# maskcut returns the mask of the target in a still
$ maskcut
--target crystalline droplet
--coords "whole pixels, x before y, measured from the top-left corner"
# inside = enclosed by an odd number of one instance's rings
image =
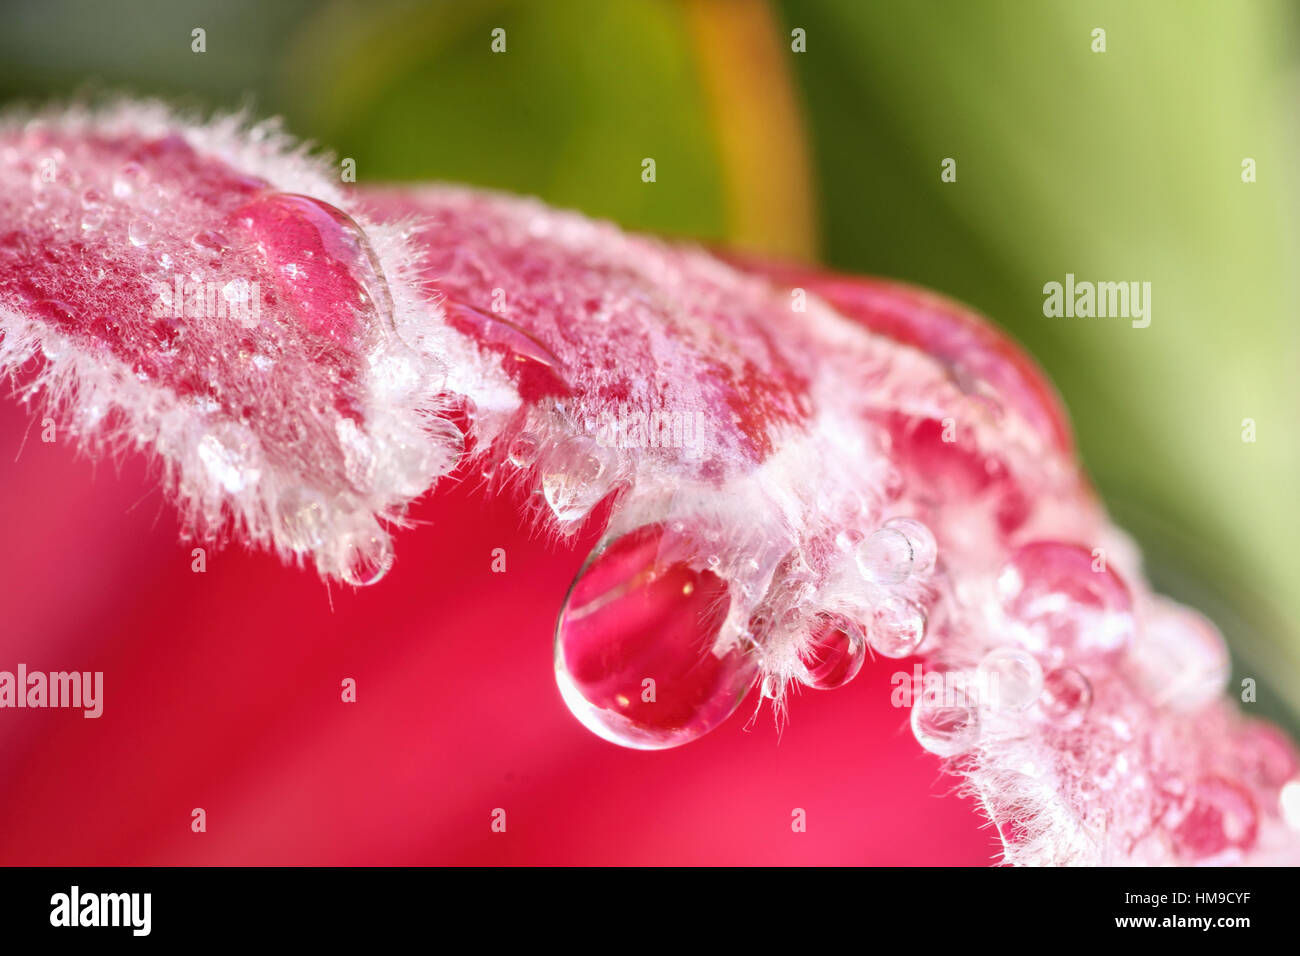
[[[752,648],[719,639],[730,606],[729,589],[723,578],[690,564],[691,544],[658,523],[633,531],[596,550],[575,580],[558,621],[555,642],[556,677],[563,699],[580,722],[606,740],[637,749],[662,749],[686,743],[712,730],[733,713],[757,677],[758,663]]]
[[[366,234],[348,214],[325,202],[308,196],[285,193],[266,193],[253,198],[230,215],[233,224],[251,232],[264,252],[280,299],[292,303],[304,327],[344,345],[356,345],[370,332],[386,332],[392,328],[393,304],[386,280]],[[215,246],[225,238],[205,237],[204,245]]]
[[[564,524],[571,524],[584,518],[610,490],[615,462],[611,452],[593,442],[579,438],[569,440],[560,445],[548,459],[542,478],[543,494],[557,520]]]
[[[937,700],[924,696],[913,704],[910,716],[911,727],[918,742],[928,751],[942,757],[952,757],[965,752],[975,745],[979,737],[980,725],[978,708],[971,702],[963,700],[951,701]]]
[[[810,631],[808,644],[802,649],[801,662],[805,671],[803,683],[817,689],[835,689],[843,686],[857,676],[865,660],[866,641],[861,629],[856,623],[841,615],[823,613],[815,616]]]
[[[926,631],[926,615],[923,609],[914,602],[897,595],[891,594],[886,596],[874,606],[868,632],[868,640],[872,649],[882,656],[890,658],[903,658],[915,653],[924,640]]]

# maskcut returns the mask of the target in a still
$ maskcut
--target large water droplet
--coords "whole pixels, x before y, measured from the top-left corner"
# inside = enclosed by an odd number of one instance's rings
[[[369,333],[385,333],[393,329],[393,305],[388,285],[367,236],[357,223],[343,211],[318,199],[298,194],[268,193],[255,198],[232,213],[231,222],[251,232],[264,252],[281,297],[291,303],[301,321],[307,328],[350,346]]]
[[[866,639],[857,623],[837,614],[822,613],[814,617],[809,635],[809,642],[801,652],[800,659],[805,671],[802,682],[815,689],[833,689],[843,686],[857,676],[865,660]]]
[[[926,574],[934,568],[937,555],[937,546],[932,531],[923,523],[913,518],[891,518],[884,523],[883,528],[899,532],[906,537],[911,550],[910,573],[914,575]]]
[[[857,550],[857,559],[860,571],[864,578],[876,584],[887,586],[900,583],[908,577],[913,567],[913,556],[911,544],[904,533],[894,528],[881,528],[869,536]]]
[[[1018,626],[1015,634],[1030,651],[1057,662],[1109,657],[1122,653],[1131,643],[1135,625],[1129,591],[1117,574],[1108,568],[1102,558],[1079,546],[1055,542],[1035,542],[1019,548],[999,574],[998,589],[1004,611]]]
[[[874,606],[868,633],[868,639],[872,649],[882,656],[889,658],[902,658],[913,654],[925,640],[926,614],[920,606],[905,598],[892,594],[886,596]]]
[[[924,695],[912,705],[910,719],[911,727],[918,742],[928,751],[942,757],[952,757],[965,752],[975,745],[979,737],[980,725],[978,708],[966,700],[948,701]]]
[[[575,580],[558,620],[555,643],[556,678],[563,698],[576,718],[601,738],[636,749],[662,749],[686,743],[710,731],[732,714],[756,679],[759,664],[752,648],[718,639],[730,605],[727,583],[711,572],[691,566],[692,544],[659,524],[640,528],[597,549]]]

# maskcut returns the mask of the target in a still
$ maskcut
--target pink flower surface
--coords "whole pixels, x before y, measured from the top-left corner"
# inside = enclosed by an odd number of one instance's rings
[[[0,851],[13,862],[984,862],[998,851],[1014,863],[1294,862],[1298,843],[1278,801],[1295,776],[1295,750],[1228,704],[1226,648],[1210,622],[1150,592],[1134,545],[1110,523],[1075,460],[1063,408],[1034,364],[982,319],[937,296],[896,284],[720,258],[518,198],[444,186],[345,191],[273,126],[184,123],[157,107],[125,105],[103,113],[63,112],[0,125],[0,364],[17,386],[5,433],[39,432],[7,473],[16,608],[5,654],[33,669],[104,671],[104,716],[89,721],[37,707],[16,711],[21,732],[4,740],[1,809],[20,834]],[[71,449],[121,462],[122,477],[89,483]],[[95,821],[66,844],[48,836],[78,809]],[[183,545],[154,516],[176,504]],[[195,807],[212,821],[204,834],[188,827]],[[292,564],[313,563],[326,588]],[[976,806],[996,827],[978,832]]]

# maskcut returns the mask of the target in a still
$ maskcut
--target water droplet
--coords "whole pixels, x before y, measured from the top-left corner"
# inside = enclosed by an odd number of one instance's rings
[[[521,469],[531,467],[537,460],[540,448],[540,443],[537,437],[533,433],[525,431],[517,435],[510,443],[507,454],[509,462],[514,466]]]
[[[913,565],[913,556],[911,544],[905,534],[893,528],[881,528],[874,532],[857,549],[857,560],[860,572],[868,581],[885,586],[897,584],[905,580],[911,572]]]
[[[563,376],[564,364],[553,351],[530,332],[497,314],[490,314],[480,309],[448,297],[444,302],[444,309],[448,322],[460,331],[471,335],[481,344],[506,356],[507,368],[525,377],[529,384],[547,393],[568,391]]]
[[[138,217],[130,222],[128,229],[128,238],[132,245],[139,247],[147,245],[153,240],[156,229],[154,222],[147,217]]]
[[[1122,653],[1130,645],[1135,627],[1130,593],[1119,576],[1082,547],[1055,542],[1035,542],[1019,548],[998,576],[998,591],[1004,612],[1020,625],[1015,634],[1029,650],[1057,661],[1109,657]]]
[[[660,749],[684,744],[710,731],[733,713],[758,676],[758,660],[752,649],[719,638],[730,604],[728,585],[714,573],[691,566],[692,543],[657,524],[638,529],[596,549],[573,583],[557,623],[554,666],[561,694],[576,718],[600,737],[620,745],[640,749]]]
[[[569,439],[559,446],[546,465],[542,483],[545,499],[558,520],[566,524],[576,522],[585,517],[610,490],[614,458],[610,451],[584,439]]]
[[[114,175],[111,189],[114,196],[119,199],[126,199],[132,196],[145,182],[145,175],[142,167],[138,163],[130,162],[121,167]]]
[[[887,520],[882,527],[900,532],[907,538],[911,551],[911,564],[910,573],[914,575],[926,574],[934,568],[937,554],[937,546],[933,535],[928,526],[913,518],[900,517]]]
[[[867,638],[871,647],[877,653],[888,658],[902,658],[913,654],[925,639],[926,615],[924,610],[914,602],[896,595],[888,595],[874,606]]]
[[[978,741],[980,729],[978,708],[962,700],[954,702],[923,696],[915,702],[911,710],[910,721],[913,732],[919,743],[928,751],[942,757],[952,757],[968,751]]]
[[[1042,692],[1039,701],[1039,706],[1044,715],[1055,724],[1064,729],[1072,729],[1079,726],[1086,717],[1092,702],[1092,690],[1090,682],[1080,671],[1072,667],[1064,667],[1049,672],[1044,676]]]
[[[1171,834],[1177,852],[1188,860],[1200,860],[1233,850],[1243,851],[1252,848],[1257,837],[1258,821],[1255,803],[1248,790],[1232,781],[1215,775],[1198,779],[1182,799]]]
[[[291,304],[303,326],[343,344],[355,345],[369,334],[385,334],[394,330],[393,304],[389,286],[366,234],[354,220],[338,208],[308,196],[285,193],[265,193],[244,204],[229,217],[232,224],[251,232],[263,250],[280,298]]]
[[[814,616],[809,635],[809,643],[801,650],[800,661],[805,671],[802,682],[816,689],[834,689],[843,686],[857,676],[865,660],[866,641],[861,629],[857,623],[839,614],[820,613]]]
[[[1019,648],[1003,647],[992,650],[982,658],[977,669],[982,702],[995,712],[1022,711],[1030,707],[1039,697],[1043,688],[1043,675],[1041,667],[1033,656]]]
[[[191,242],[194,247],[216,252],[220,252],[230,247],[229,240],[221,233],[211,230],[205,230],[197,233],[192,237]]]
[[[363,532],[353,532],[346,535],[342,543],[342,560],[339,574],[345,582],[356,587],[370,586],[382,579],[391,569],[394,559],[394,553],[390,537],[379,528]]]

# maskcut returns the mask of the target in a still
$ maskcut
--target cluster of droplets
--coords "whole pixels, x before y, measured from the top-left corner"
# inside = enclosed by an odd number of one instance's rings
[[[608,739],[637,748],[682,745],[711,729],[737,708],[744,693],[762,676],[764,697],[778,697],[782,692],[770,655],[787,646],[797,649],[789,671],[801,684],[821,691],[843,687],[858,675],[869,652],[898,659],[915,653],[925,639],[926,613],[912,598],[935,569],[936,545],[930,530],[913,518],[894,518],[849,551],[856,585],[836,579],[830,596],[820,593],[803,553],[796,549],[779,562],[763,596],[752,583],[766,565],[759,557],[743,561],[736,572],[727,576],[715,542],[682,522],[647,525],[600,545],[580,572],[559,615],[556,633],[556,674],[565,700],[583,723]],[[510,444],[509,460],[523,467],[543,457],[528,432]],[[660,632],[687,635],[681,639],[654,640]],[[642,699],[642,687],[654,688],[650,699]]]

